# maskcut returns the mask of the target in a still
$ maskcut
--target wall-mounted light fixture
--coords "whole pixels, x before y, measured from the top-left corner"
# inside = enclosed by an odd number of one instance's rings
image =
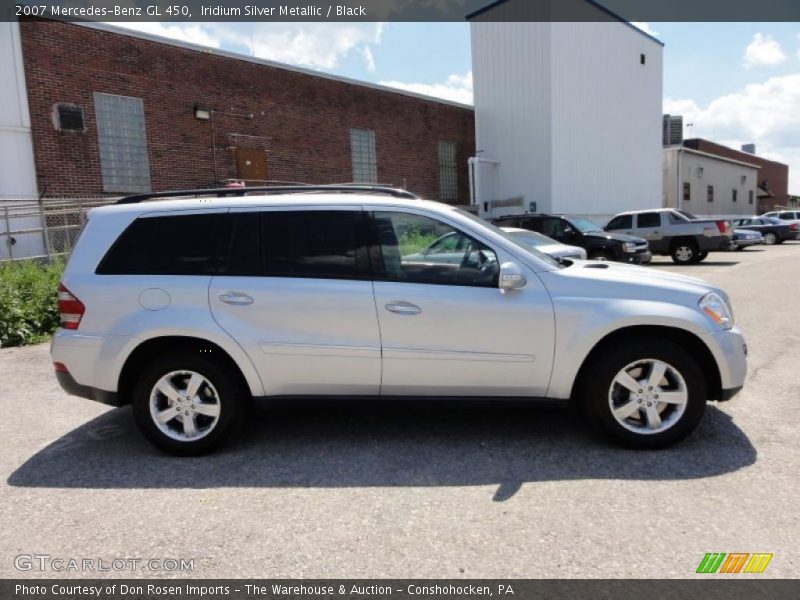
[[[194,107],[194,115],[197,120],[210,120],[212,112],[210,108],[200,104],[196,104]]]

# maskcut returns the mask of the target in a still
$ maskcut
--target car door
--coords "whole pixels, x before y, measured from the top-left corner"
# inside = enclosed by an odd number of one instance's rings
[[[366,216],[360,207],[231,209],[236,219],[227,266],[212,279],[209,290],[209,301],[214,318],[249,354],[259,373],[268,395],[378,395],[381,367],[380,338],[364,237]]]
[[[668,250],[665,238],[662,232],[662,215],[658,212],[649,212],[647,213],[640,213],[636,215],[635,234],[647,240],[652,251],[657,252]]]
[[[501,250],[493,248],[446,218],[420,210],[387,208],[372,212],[374,289],[382,342],[383,366],[381,396],[545,396],[548,387],[553,357],[554,335],[553,309],[548,293],[535,273],[524,267],[527,285],[519,290],[501,291],[498,287],[499,265],[513,258]],[[411,260],[420,246],[449,233],[457,236],[462,253],[458,263],[426,264]]]

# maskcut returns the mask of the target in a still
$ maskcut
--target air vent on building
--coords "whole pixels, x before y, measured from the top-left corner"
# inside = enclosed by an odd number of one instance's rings
[[[56,104],[54,108],[54,121],[55,126],[58,131],[85,132],[85,127],[84,114],[83,109],[79,106],[68,104]]]

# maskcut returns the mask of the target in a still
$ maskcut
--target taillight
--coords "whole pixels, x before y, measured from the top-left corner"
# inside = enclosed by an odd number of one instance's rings
[[[716,226],[717,224],[718,229],[722,235],[729,235],[730,231],[730,226],[728,222],[724,220],[719,220],[721,221],[716,221]]]
[[[60,372],[67,373],[69,372],[67,368],[63,363],[59,362],[54,362],[53,365],[56,372]]]
[[[58,310],[60,317],[60,325],[62,328],[74,330],[78,329],[80,321],[85,312],[85,307],[82,302],[67,289],[63,284],[59,284],[57,289],[58,293]]]
[[[795,231],[798,230],[798,224],[796,223],[791,223],[790,225],[790,229]]]

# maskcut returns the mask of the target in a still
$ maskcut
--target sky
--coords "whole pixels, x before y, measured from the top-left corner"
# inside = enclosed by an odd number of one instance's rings
[[[754,142],[759,155],[790,164],[790,193],[800,194],[800,23],[639,23],[635,24],[664,41],[664,112],[684,115],[685,137],[703,137],[737,148],[743,143]],[[343,76],[471,104],[473,91],[468,23],[114,23],[155,34]]]

